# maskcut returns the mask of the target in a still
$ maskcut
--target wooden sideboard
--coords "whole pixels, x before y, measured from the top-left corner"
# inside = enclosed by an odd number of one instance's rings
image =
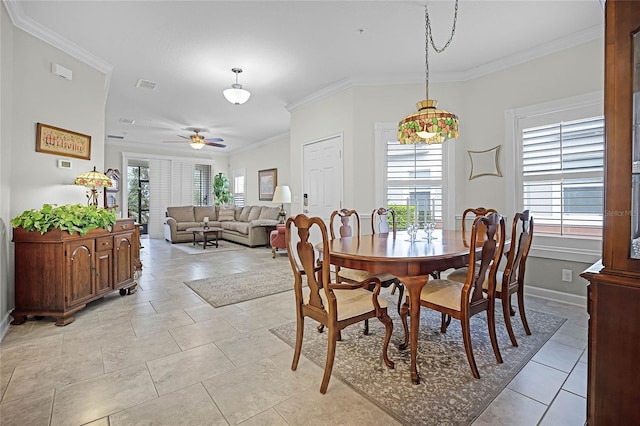
[[[14,228],[13,239],[15,246],[15,308],[11,314],[14,319],[11,324],[21,324],[26,321],[27,315],[40,316],[51,316],[57,319],[56,325],[63,326],[73,322],[73,315],[88,303],[116,290],[122,295],[133,292],[137,284],[134,280],[134,273],[140,264],[139,255],[139,240],[133,219],[119,219],[110,231],[103,229],[95,229],[82,236],[55,229],[42,234],[36,231],[26,231],[21,228]]]

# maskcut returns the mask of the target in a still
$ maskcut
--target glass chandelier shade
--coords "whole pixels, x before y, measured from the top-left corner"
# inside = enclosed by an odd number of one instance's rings
[[[194,149],[198,150],[202,149],[205,145],[204,143],[200,142],[190,142],[190,146]]]
[[[428,99],[417,103],[418,112],[411,114],[406,117],[399,123],[398,134],[398,141],[402,144],[406,144],[425,143],[429,144],[436,143],[441,143],[448,139],[458,138],[459,119],[455,114],[445,110],[436,109],[437,101]]]
[[[250,96],[250,92],[242,88],[242,85],[238,83],[238,74],[242,72],[242,69],[238,68],[233,68],[232,70],[236,75],[236,82],[232,86],[232,87],[224,90],[223,93],[224,96],[230,103],[238,105],[243,104],[248,101]]]
[[[108,187],[112,185],[111,179],[103,173],[97,171],[95,165],[93,170],[88,172],[83,173],[76,177],[73,184],[84,186],[90,189],[87,191],[88,205],[98,205],[97,188]]]
[[[426,144],[441,143],[448,139],[453,139],[458,137],[459,121],[457,115],[451,112],[445,110],[437,109],[437,101],[429,98],[429,43],[433,46],[437,53],[444,51],[450,44],[454,34],[457,20],[458,0],[456,0],[455,7],[454,21],[450,37],[446,44],[440,49],[435,46],[431,32],[431,26],[427,6],[425,3],[425,61],[426,99],[417,103],[418,112],[410,114],[400,121],[398,128],[397,140],[402,144],[428,143]]]

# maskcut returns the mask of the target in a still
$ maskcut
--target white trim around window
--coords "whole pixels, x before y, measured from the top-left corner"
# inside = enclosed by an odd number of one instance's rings
[[[523,178],[520,172],[522,168],[522,148],[519,134],[522,130],[521,123],[542,123],[554,120],[558,122],[603,115],[603,92],[599,91],[587,94],[505,111],[505,158],[509,159],[505,172],[507,209],[506,213],[507,217],[512,217],[516,211],[523,210]],[[553,259],[589,263],[593,263],[601,257],[602,245],[602,239],[574,238],[563,236],[551,236],[535,235],[531,251],[531,256]]]

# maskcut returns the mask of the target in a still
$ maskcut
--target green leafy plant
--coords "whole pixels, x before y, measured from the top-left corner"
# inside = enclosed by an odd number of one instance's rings
[[[27,210],[22,213],[11,220],[11,225],[15,228],[20,227],[28,231],[38,231],[43,234],[52,229],[56,228],[71,233],[77,232],[82,236],[92,229],[103,228],[110,230],[116,222],[116,217],[115,213],[105,209],[94,206],[80,205],[82,204],[57,206],[49,204],[44,204],[42,208],[38,210]]]
[[[228,204],[232,201],[233,197],[232,193],[229,189],[229,179],[221,172],[214,176],[213,183],[213,188],[215,199],[215,205],[223,205]]]

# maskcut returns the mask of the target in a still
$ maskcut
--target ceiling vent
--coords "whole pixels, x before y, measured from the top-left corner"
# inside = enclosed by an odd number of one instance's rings
[[[116,139],[120,140],[124,139],[124,136],[120,135],[114,135],[111,134],[107,135],[107,138],[112,139]]]
[[[126,118],[121,118],[120,117],[119,122],[124,124],[133,125],[135,122],[135,120]]]
[[[155,89],[158,83],[147,80],[142,79],[138,79],[136,85],[136,87],[152,90],[156,90]]]

